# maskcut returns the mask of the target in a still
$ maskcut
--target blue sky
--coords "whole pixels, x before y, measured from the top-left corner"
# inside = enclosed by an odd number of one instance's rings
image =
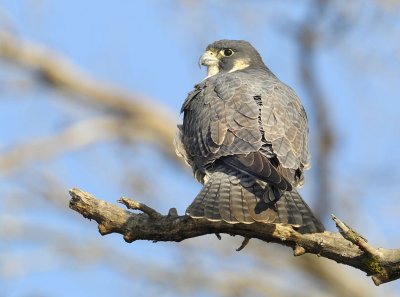
[[[205,70],[197,67],[198,58],[208,43],[221,38],[249,40],[258,48],[268,66],[285,82],[293,87],[302,99],[307,111],[311,108],[297,74],[296,46],[291,35],[298,20],[303,19],[304,5],[284,0],[280,3],[249,1],[243,8],[238,1],[229,6],[224,2],[206,1],[185,6],[175,1],[79,1],[55,1],[37,0],[25,1],[1,0],[0,6],[1,26],[6,26],[23,38],[42,44],[64,55],[87,72],[98,78],[153,98],[170,109],[179,121],[179,109],[186,95],[195,83],[204,78]],[[356,25],[342,38],[318,50],[317,63],[320,83],[326,96],[330,120],[336,125],[336,144],[332,158],[332,196],[336,198],[332,212],[353,225],[375,245],[395,248],[400,246],[398,213],[400,158],[397,147],[400,143],[400,133],[398,128],[399,100],[400,48],[395,38],[399,33],[399,21],[393,21],[394,13],[376,9],[372,2],[362,1],[354,17]],[[0,181],[0,191],[8,194],[14,191],[23,193],[23,185],[36,182],[32,171],[55,173],[69,187],[77,186],[104,198],[115,199],[122,195],[139,195],[128,185],[107,183],[109,176],[118,174],[120,166],[132,165],[132,171],[141,173],[144,179],[150,180],[156,174],[163,176],[155,189],[144,194],[155,200],[159,209],[164,212],[174,205],[182,213],[200,187],[190,176],[175,167],[147,145],[139,145],[132,151],[105,143],[83,151],[69,153],[51,162],[32,165],[31,171],[3,177]],[[137,281],[133,287],[113,271],[107,261],[100,263],[98,268],[47,254],[40,243],[15,242],[0,243],[0,250],[10,252],[16,259],[38,257],[39,270],[17,277],[0,281],[6,296],[87,296],[94,292],[99,296],[108,296],[117,288],[125,288],[139,293],[146,280]],[[32,137],[46,136],[78,118],[89,117],[96,112],[89,108],[71,105],[68,96],[39,86],[25,93],[5,88],[2,92],[0,115],[3,123],[13,123],[0,127],[0,150],[14,147]],[[8,211],[9,204],[0,203],[0,218],[13,214],[29,222],[51,224],[64,228],[79,238],[83,237],[104,243],[136,259],[141,259],[150,255],[161,265],[169,266],[174,258],[174,244],[151,244],[143,241],[128,245],[117,235],[99,237],[94,224],[79,219],[66,227],[76,215],[68,211],[55,211],[39,199],[34,204],[43,211]],[[19,69],[6,65],[0,72],[0,79],[13,77],[24,79],[31,77]],[[310,173],[303,192],[308,198],[314,186]],[[399,291],[398,284],[388,284],[388,288]],[[311,135],[316,124],[311,115]],[[151,164],[140,172],[139,168],[147,166],[146,160],[152,160]],[[333,230],[333,223],[327,222],[329,229]],[[119,162],[114,154],[123,156]],[[350,210],[357,207],[357,214]],[[79,266],[79,273],[73,272]],[[375,290],[378,297],[381,291]]]

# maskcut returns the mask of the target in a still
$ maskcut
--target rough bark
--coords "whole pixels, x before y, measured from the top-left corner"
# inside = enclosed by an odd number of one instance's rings
[[[256,238],[266,242],[272,242],[292,248],[296,257],[306,253],[315,254],[358,269],[363,271],[370,275],[376,285],[392,281],[400,278],[400,249],[393,250],[380,248],[377,249],[369,245],[365,239],[338,219],[332,215],[333,220],[335,221],[340,233],[328,232],[312,234],[300,234],[292,226],[280,224],[264,224],[260,223],[248,224],[230,224],[223,222],[214,222],[203,219],[193,219],[187,216],[179,216],[175,209],[171,209],[167,215],[163,215],[150,207],[127,198],[117,200],[128,208],[141,211],[141,213],[134,213],[102,200],[96,198],[92,195],[79,189],[71,189],[70,208],[81,214],[86,218],[95,220],[98,224],[98,228],[101,235],[116,233],[122,234],[125,241],[130,243],[136,240],[167,241],[179,242],[183,240],[208,234],[218,234],[223,233],[243,236],[245,239],[240,249],[246,245],[249,238]]]

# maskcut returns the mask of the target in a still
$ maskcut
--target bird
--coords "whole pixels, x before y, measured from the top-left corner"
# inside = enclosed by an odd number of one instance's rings
[[[176,153],[191,166],[194,176],[203,186],[199,193],[187,209],[185,214],[195,219],[203,218],[212,221],[223,221],[230,224],[245,224],[260,223],[275,224],[279,223],[291,225],[300,233],[315,233],[325,231],[324,226],[314,215],[297,190],[304,182],[303,171],[310,167],[310,155],[308,147],[308,122],[306,112],[294,90],[279,80],[264,63],[259,53],[249,42],[242,40],[220,40],[209,44],[199,60],[199,66],[207,66],[207,77],[195,86],[182,105],[183,121],[178,127],[175,142]]]

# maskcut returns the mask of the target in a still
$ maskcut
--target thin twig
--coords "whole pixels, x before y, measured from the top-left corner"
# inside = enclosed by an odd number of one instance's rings
[[[357,245],[360,249],[369,254],[373,256],[377,256],[376,250],[371,246],[368,244],[366,239],[358,233],[352,229],[346,224],[344,223],[334,215],[332,214],[331,216],[337,227],[342,235],[348,240]]]
[[[145,213],[150,217],[154,219],[157,219],[162,217],[162,215],[158,212],[145,204],[141,203],[125,197],[122,197],[116,201],[123,204],[129,209],[138,210],[139,210]]]

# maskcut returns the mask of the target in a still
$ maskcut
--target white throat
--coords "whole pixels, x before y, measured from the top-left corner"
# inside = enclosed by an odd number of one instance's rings
[[[207,67],[207,77],[204,79],[206,79],[217,74],[219,72],[219,68],[218,65],[211,65]]]

